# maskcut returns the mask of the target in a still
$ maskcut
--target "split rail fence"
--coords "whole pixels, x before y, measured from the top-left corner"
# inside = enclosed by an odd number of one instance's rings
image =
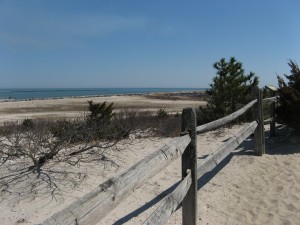
[[[196,114],[192,108],[185,108],[182,113],[181,132],[181,136],[171,139],[170,142],[140,161],[118,176],[107,180],[96,188],[61,211],[57,212],[40,225],[89,225],[96,224],[125,199],[137,188],[141,186],[148,180],[176,159],[182,156],[182,180],[173,192],[166,196],[158,207],[143,224],[148,225],[152,224],[155,225],[164,224],[181,203],[182,205],[182,225],[196,225],[197,218],[197,180],[207,172],[211,171],[248,137],[254,133],[254,149],[256,154],[260,156],[265,153],[264,121],[263,116],[263,104],[271,104],[270,134],[275,135],[274,105],[277,99],[274,97],[262,99],[262,91],[257,87],[252,88],[253,100],[237,111],[227,116],[212,122],[196,127]],[[205,158],[198,166],[197,163],[197,134],[205,133],[223,126],[231,122],[242,115],[252,107],[255,121],[246,124],[242,127],[238,134],[230,138],[225,144]]]

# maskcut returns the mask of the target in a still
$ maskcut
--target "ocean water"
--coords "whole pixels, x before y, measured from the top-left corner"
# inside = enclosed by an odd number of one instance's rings
[[[0,89],[0,101],[9,100],[21,100],[36,99],[59,98],[68,97],[91,96],[103,96],[115,95],[138,94],[145,94],[159,92],[178,92],[185,91],[202,90],[206,90],[206,88],[39,88],[35,88],[31,89]]]

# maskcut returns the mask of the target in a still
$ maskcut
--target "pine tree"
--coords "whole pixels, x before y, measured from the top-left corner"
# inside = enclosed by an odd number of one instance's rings
[[[277,76],[279,85],[278,91],[279,97],[279,101],[280,103],[276,110],[277,114],[277,121],[282,122],[288,126],[295,129],[297,133],[300,133],[300,71],[299,67],[295,61],[289,60],[288,64],[290,68],[290,75],[284,75],[286,79],[288,79],[287,85],[281,76]]]
[[[231,57],[227,63],[224,57],[219,61],[213,64],[213,66],[217,71],[217,75],[213,79],[213,83],[209,85],[211,88],[206,92],[210,95],[210,99],[208,102],[207,109],[201,108],[198,113],[198,117],[200,117],[198,122],[202,124],[225,116],[229,114],[234,112],[250,101],[251,97],[251,87],[257,85],[258,85],[258,77],[252,72],[246,75],[241,62],[236,61],[235,57]]]

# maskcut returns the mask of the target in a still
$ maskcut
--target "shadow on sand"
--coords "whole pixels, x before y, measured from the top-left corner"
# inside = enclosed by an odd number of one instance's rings
[[[266,134],[266,154],[273,155],[284,155],[291,154],[300,153],[300,136],[295,133],[293,129],[288,128],[285,126],[280,126],[276,128],[276,132],[275,137],[269,137],[269,133],[267,131]]]
[[[289,154],[300,153],[300,137],[295,135],[295,133],[291,129],[281,126],[276,129],[276,137],[269,137],[269,131],[266,131],[265,135],[266,139],[266,154],[274,155],[277,154]],[[205,186],[208,182],[230,162],[233,156],[250,155],[254,154],[253,148],[254,144],[252,138],[248,138],[234,151],[225,158],[221,163],[216,166],[213,170],[206,173],[199,178],[197,182],[198,186],[198,190]],[[137,216],[156,204],[175,189],[178,185],[179,181],[173,185],[148,202],[144,205],[138,208],[134,211],[124,216],[114,223],[114,225],[121,225],[127,222],[132,218]],[[199,159],[203,159],[209,155],[205,155],[198,158]],[[182,206],[180,205],[178,209]]]
[[[249,145],[253,147],[252,139],[247,140],[242,143],[238,148],[238,151],[234,152],[230,154],[219,164],[212,170],[206,173],[199,178],[197,182],[198,186],[198,190],[205,186],[209,181],[227,165],[231,160],[234,155],[250,155],[254,152],[249,149]],[[116,221],[113,225],[121,225],[127,222],[134,217],[138,217],[137,216],[156,204],[160,201],[177,187],[179,183],[179,181],[173,185],[145,204],[132,212],[128,214]],[[181,208],[181,204],[177,209],[177,210]],[[198,158],[203,159],[203,156]]]

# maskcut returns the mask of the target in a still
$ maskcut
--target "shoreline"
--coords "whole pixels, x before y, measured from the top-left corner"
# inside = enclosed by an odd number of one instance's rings
[[[119,96],[140,96],[158,94],[179,94],[177,95],[186,94],[203,94],[208,90],[203,88],[203,90],[196,90],[198,89],[192,90],[180,91],[160,92],[156,92],[156,91],[144,93],[123,93],[125,94],[119,93],[121,94],[115,93],[110,94],[90,95],[80,95],[55,97],[35,98],[14,98],[10,97],[6,98],[0,98],[0,103],[3,102],[12,102],[25,101],[44,100],[53,100],[57,99],[74,98],[89,98],[100,97]]]
[[[0,99],[0,103],[3,102],[19,102],[41,100],[55,100],[60,99],[77,98],[90,98],[101,97],[118,96],[123,96],[144,95],[142,94],[116,94],[111,95],[96,95],[78,96],[72,96],[56,97],[42,98],[38,98],[20,99]]]

